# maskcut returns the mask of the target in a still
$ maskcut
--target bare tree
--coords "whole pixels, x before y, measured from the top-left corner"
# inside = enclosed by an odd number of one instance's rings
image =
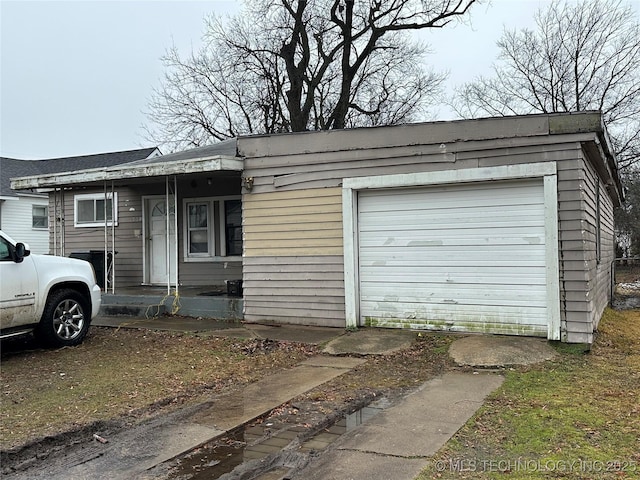
[[[207,19],[203,48],[184,58],[172,47],[163,58],[166,71],[162,85],[155,90],[149,103],[149,125],[145,126],[148,138],[172,149],[201,145],[240,134],[332,129],[366,125],[392,124],[423,119],[430,105],[436,103],[447,75],[423,68],[426,45],[412,41],[410,32],[430,28],[441,28],[453,22],[464,20],[475,0],[248,0],[241,14],[223,19],[213,15]]]
[[[575,2],[556,0],[545,10],[539,10],[535,17],[537,30],[506,31],[498,43],[501,53],[492,77],[481,77],[459,88],[452,107],[464,118],[486,115],[499,115],[597,110],[601,111],[612,138],[621,171],[638,164],[640,157],[640,27],[634,9],[618,0],[590,0]]]

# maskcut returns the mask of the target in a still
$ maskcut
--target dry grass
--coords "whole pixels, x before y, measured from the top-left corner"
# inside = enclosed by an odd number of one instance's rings
[[[108,420],[131,416],[135,419],[160,408],[169,408],[196,401],[199,395],[252,381],[276,370],[291,367],[315,352],[312,347],[286,343],[256,344],[257,340],[242,340],[139,330],[116,330],[92,327],[90,334],[81,346],[54,350],[28,349],[34,345],[3,345],[0,379],[2,387],[0,403],[0,448],[4,450],[44,436],[73,429],[100,420]]]
[[[433,465],[423,471],[420,478],[500,478],[519,479],[542,478],[640,478],[640,343],[640,310],[617,312],[608,310],[602,319],[596,341],[590,353],[584,354],[568,346],[559,346],[560,358],[537,367],[510,372],[501,388],[489,398],[485,405],[434,458]]]

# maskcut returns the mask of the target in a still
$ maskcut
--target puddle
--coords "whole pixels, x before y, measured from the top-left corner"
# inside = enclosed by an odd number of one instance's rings
[[[293,426],[272,435],[270,423],[239,427],[229,433],[202,446],[180,459],[177,464],[171,468],[169,478],[174,479],[209,480],[216,479],[230,472],[243,463],[264,458],[271,454],[277,454],[308,428],[298,425]],[[384,408],[368,406],[340,418],[335,424],[319,432],[300,446],[300,452],[309,452],[323,449],[345,433],[364,423]]]
[[[321,450],[325,448],[336,440],[342,435],[350,431],[356,427],[364,423],[381,411],[381,408],[373,407],[364,407],[343,417],[333,425],[318,433],[313,437],[302,444],[299,450],[306,452]]]

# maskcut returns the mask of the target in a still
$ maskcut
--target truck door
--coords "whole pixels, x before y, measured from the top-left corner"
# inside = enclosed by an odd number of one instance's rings
[[[0,236],[0,329],[6,329],[36,323],[40,320],[35,318],[36,307],[35,302],[37,291],[37,275],[32,258],[28,256],[20,263],[14,262],[11,254],[13,247],[8,240]]]

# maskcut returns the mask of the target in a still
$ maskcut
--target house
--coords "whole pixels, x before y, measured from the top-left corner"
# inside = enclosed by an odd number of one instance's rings
[[[25,160],[0,157],[0,228],[13,237],[29,243],[30,249],[35,253],[52,253],[50,244],[49,225],[49,194],[35,189],[19,190],[12,190],[10,183],[11,178],[30,176],[68,171],[75,171],[88,168],[105,167],[151,157],[160,153],[156,147],[140,149],[71,157],[37,160]]]
[[[181,285],[201,286],[222,284],[229,279],[242,279],[241,206],[241,185],[242,160],[236,157],[236,139],[214,145],[177,153],[146,158],[124,164],[14,179],[12,185],[16,188],[50,188],[51,221],[56,225],[53,243],[59,246],[58,253],[64,255],[95,251],[107,252],[113,259],[112,266],[101,271],[110,276],[101,285],[111,284],[114,289],[145,285],[157,285],[178,288],[178,271]]]
[[[220,144],[103,169],[15,179],[13,188],[51,188],[64,197],[64,241],[66,251],[91,245],[116,252],[113,286],[167,284],[175,287],[219,285],[230,279],[243,279],[244,321],[349,327],[367,326],[539,336],[569,342],[589,343],[611,295],[611,263],[614,257],[613,210],[622,200],[621,185],[605,127],[599,113],[545,114],[344,130],[240,137]],[[85,218],[78,202],[95,199],[94,217]],[[102,207],[113,206],[113,211],[98,215],[100,198]]]

